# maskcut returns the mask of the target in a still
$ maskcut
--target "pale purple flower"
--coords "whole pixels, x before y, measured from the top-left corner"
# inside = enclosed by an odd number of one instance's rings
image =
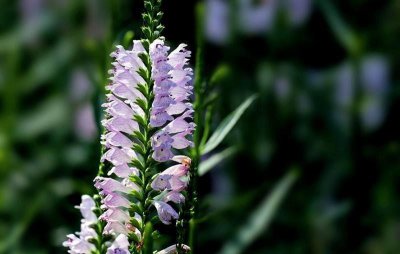
[[[186,188],[187,184],[188,183],[181,178],[187,174],[189,169],[188,167],[181,164],[180,164],[168,168],[158,175],[153,181],[151,185],[152,188],[156,190],[162,191],[164,190],[181,191]]]
[[[110,175],[114,174],[119,177],[122,178],[127,178],[132,175],[138,175],[139,173],[137,169],[133,167],[129,167],[126,163],[124,164],[122,164],[112,167],[112,169],[106,174]]]
[[[123,134],[119,132],[110,132],[102,136],[103,141],[104,139],[103,144],[107,147],[121,147],[128,148],[132,147],[133,143],[130,139]]]
[[[113,220],[108,220],[106,225],[103,230],[103,234],[113,234],[117,235],[120,234],[124,235],[128,235],[130,232],[127,226],[122,224],[121,222]]]
[[[134,190],[138,190],[138,188],[134,183],[125,181],[121,182],[117,180],[111,178],[101,177],[96,177],[94,186],[100,191],[100,195],[101,194],[107,195],[116,192],[129,193]]]
[[[103,198],[103,203],[106,207],[113,208],[122,207],[129,208],[130,206],[130,201],[126,198],[121,195],[114,193],[110,193]]]
[[[109,208],[108,210],[99,217],[99,219],[109,221],[109,220],[118,221],[125,224],[125,223],[129,222],[130,218],[129,213],[120,209],[113,208]]]
[[[83,221],[86,222],[95,222],[97,221],[97,217],[95,213],[92,210],[96,208],[96,204],[94,200],[88,195],[82,195],[82,200],[80,205],[75,207],[81,210],[80,211],[83,217]]]
[[[83,239],[80,238],[73,234],[69,234],[68,236],[67,234],[67,240],[63,242],[63,246],[69,248],[68,253],[75,254],[88,254],[95,250],[95,246],[92,244]]]
[[[185,199],[184,195],[177,191],[171,191],[167,193],[163,199],[164,202],[172,202],[177,204],[186,202],[185,201]]]
[[[172,151],[171,152],[172,145],[170,144],[163,144],[158,147],[155,147],[154,150],[152,157],[155,160],[159,162],[164,162],[170,160],[174,155]]]
[[[158,196],[154,202],[156,208],[160,219],[164,224],[169,224],[172,218],[177,219],[178,215],[174,209],[167,202],[172,202],[178,204],[185,202],[185,196],[180,192],[187,187],[188,181],[188,174],[191,162],[190,157],[180,155],[171,157],[171,160],[180,163],[170,167],[165,170],[156,177],[151,184],[152,188],[157,191],[162,191],[162,193]]]
[[[83,195],[82,198],[81,204],[75,208],[79,208],[83,217],[81,221],[81,231],[76,233],[76,235],[72,234],[67,235],[67,240],[63,242],[63,246],[69,248],[68,252],[74,254],[76,253],[81,254],[88,254],[95,250],[95,246],[89,242],[90,239],[96,237],[97,235],[95,231],[90,225],[96,224],[98,220],[96,215],[94,214],[93,209],[96,208],[96,203],[91,197],[87,195]]]
[[[109,119],[106,119],[102,121],[103,126],[105,126],[108,130],[112,131],[116,131],[123,132],[127,134],[130,134],[135,132],[133,131],[138,131],[139,129],[138,123],[132,120],[132,119],[120,117],[121,116],[117,116]]]
[[[117,236],[112,244],[107,250],[106,254],[130,254],[129,249],[129,245],[128,237],[125,235],[121,234]]]
[[[134,159],[136,158],[136,155],[134,151],[128,148],[124,148],[120,149],[120,148],[111,147],[108,151],[103,154],[101,161],[103,161],[107,160],[113,164],[115,165],[119,165],[129,163]]]
[[[179,217],[178,213],[168,204],[166,202],[160,201],[154,201],[154,206],[156,207],[158,215],[162,223],[169,225],[173,219],[178,219]]]
[[[185,49],[186,45],[184,44],[179,45],[175,50],[168,54],[170,48],[164,45],[164,41],[160,39],[153,41],[150,47],[150,53],[152,64],[152,77],[154,81],[154,92],[155,96],[153,101],[150,122],[153,127],[161,127],[166,125],[166,131],[168,134],[173,133],[182,132],[189,128],[189,124],[186,119],[191,119],[193,111],[192,104],[188,103],[189,97],[192,93],[192,87],[188,84],[191,80],[192,68],[185,68],[189,60],[191,52]],[[156,155],[152,157],[156,160],[163,161],[170,159],[164,156],[165,154],[164,150],[167,149],[170,155],[170,144],[162,146],[163,151],[158,150],[153,147]],[[172,127],[176,125],[181,129],[176,130]],[[181,114],[181,116],[176,116]]]

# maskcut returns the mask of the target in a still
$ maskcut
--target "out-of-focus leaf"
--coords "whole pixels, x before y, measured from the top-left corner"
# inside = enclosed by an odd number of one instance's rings
[[[204,149],[202,150],[202,154],[205,154],[211,151],[217,147],[223,140],[226,136],[232,129],[246,110],[253,102],[256,98],[256,95],[253,95],[247,99],[234,111],[225,118],[217,128],[205,145]]]
[[[18,122],[18,125],[15,131],[16,138],[21,140],[25,140],[31,138],[58,127],[62,127],[68,117],[68,106],[62,98],[58,97],[53,97],[40,105],[39,107],[28,114],[21,117]]]
[[[223,247],[220,254],[235,254],[244,253],[246,247],[250,245],[260,234],[266,230],[268,226],[279,207],[284,198],[297,178],[298,174],[296,170],[292,170],[279,182],[270,195],[268,195],[257,209],[251,214],[249,218],[237,232]]]
[[[40,210],[41,205],[44,200],[44,195],[45,191],[42,190],[34,196],[28,208],[25,212],[21,219],[19,220],[17,224],[13,226],[8,235],[0,241],[0,253],[8,253],[7,250],[9,250],[19,243],[20,239],[27,229],[30,224],[32,220]]]
[[[0,37],[0,52],[6,52],[10,50],[10,48],[14,48],[19,47],[23,44],[33,40],[34,38],[50,28],[54,25],[56,20],[57,20],[57,16],[53,15],[49,13],[42,13],[39,18],[32,22],[28,24],[24,24],[20,26],[15,29],[9,34]]]
[[[231,75],[231,70],[230,66],[225,64],[221,64],[221,65],[217,67],[210,79],[210,85],[214,86],[215,85],[219,83],[223,80],[224,80]]]
[[[227,158],[231,156],[235,153],[236,153],[237,149],[233,147],[230,147],[220,152],[201,162],[199,166],[199,175],[201,176],[205,174],[217,165]]]
[[[26,93],[32,92],[33,90],[38,88],[38,86],[43,84],[58,74],[65,64],[69,62],[75,51],[74,44],[75,42],[71,40],[65,40],[60,43],[36,61],[32,66],[22,81],[23,85],[23,92]]]
[[[346,50],[350,53],[355,54],[359,53],[362,45],[358,36],[349,26],[343,19],[341,15],[340,15],[335,7],[330,1],[326,0],[320,0],[316,2],[320,7],[324,15],[325,15],[330,26],[338,40]]]

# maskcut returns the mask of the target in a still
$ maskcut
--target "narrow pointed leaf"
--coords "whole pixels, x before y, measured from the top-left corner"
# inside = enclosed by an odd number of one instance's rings
[[[297,179],[298,175],[296,170],[292,170],[279,182],[273,190],[264,200],[261,204],[250,216],[243,224],[236,233],[223,247],[219,254],[234,254],[247,253],[246,249],[261,233],[265,232],[283,200],[286,195],[295,181]]]
[[[234,111],[225,118],[217,128],[205,145],[204,150],[203,148],[202,154],[205,154],[211,151],[217,147],[223,140],[232,129],[246,110],[253,102],[256,98],[256,97],[257,96],[253,95],[246,100]]]
[[[230,147],[220,152],[201,162],[199,166],[199,172],[198,172],[200,176],[204,175],[224,160],[236,153],[237,149],[233,147]]]

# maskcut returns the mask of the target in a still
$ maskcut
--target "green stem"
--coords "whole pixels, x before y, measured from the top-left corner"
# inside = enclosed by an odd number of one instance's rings
[[[153,175],[154,161],[152,158],[151,143],[152,129],[150,125],[150,112],[153,99],[153,81],[151,78],[152,65],[150,60],[149,47],[152,42],[159,37],[163,28],[160,24],[160,20],[163,14],[159,11],[161,4],[161,0],[152,0],[148,1],[144,1],[145,12],[143,14],[144,26],[141,28],[145,39],[141,41],[146,51],[146,53],[140,56],[146,68],[143,72],[139,73],[146,82],[145,87],[142,92],[145,98],[144,104],[137,100],[135,103],[142,108],[145,114],[141,127],[142,131],[141,133],[142,137],[141,144],[139,143],[142,160],[138,162],[140,171],[141,193],[136,197],[137,201],[133,206],[131,214],[139,213],[142,219],[142,221],[136,225],[142,236],[142,239],[135,239],[136,237],[132,235],[131,243],[131,249],[134,253],[143,254],[150,254],[153,252],[152,245],[152,228],[151,219],[149,215],[152,197],[151,194],[150,182]]]

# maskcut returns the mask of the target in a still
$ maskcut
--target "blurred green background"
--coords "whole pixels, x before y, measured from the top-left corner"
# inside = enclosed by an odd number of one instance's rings
[[[218,97],[212,114],[214,127],[250,95],[256,93],[258,98],[241,119],[220,150],[232,147],[226,159],[200,179],[201,214],[198,253],[305,254],[353,253],[372,254],[400,254],[400,139],[398,114],[400,105],[400,45],[400,0],[354,0],[236,0],[232,1],[206,0],[204,4],[206,79]],[[142,0],[0,0],[0,253],[66,253],[61,246],[66,234],[78,230],[80,217],[76,208],[82,193],[93,193],[92,180],[96,174],[100,153],[98,124],[101,118],[101,105],[109,66],[109,54],[117,43],[128,45],[132,35],[137,39],[140,35]],[[164,0],[164,34],[173,46],[183,41],[195,52],[195,6],[202,1]],[[297,168],[300,176],[287,193],[271,223],[261,223],[258,230],[250,224],[245,235],[249,238],[244,252],[232,244],[250,217],[262,220],[264,212],[257,209],[284,175],[292,168]]]

